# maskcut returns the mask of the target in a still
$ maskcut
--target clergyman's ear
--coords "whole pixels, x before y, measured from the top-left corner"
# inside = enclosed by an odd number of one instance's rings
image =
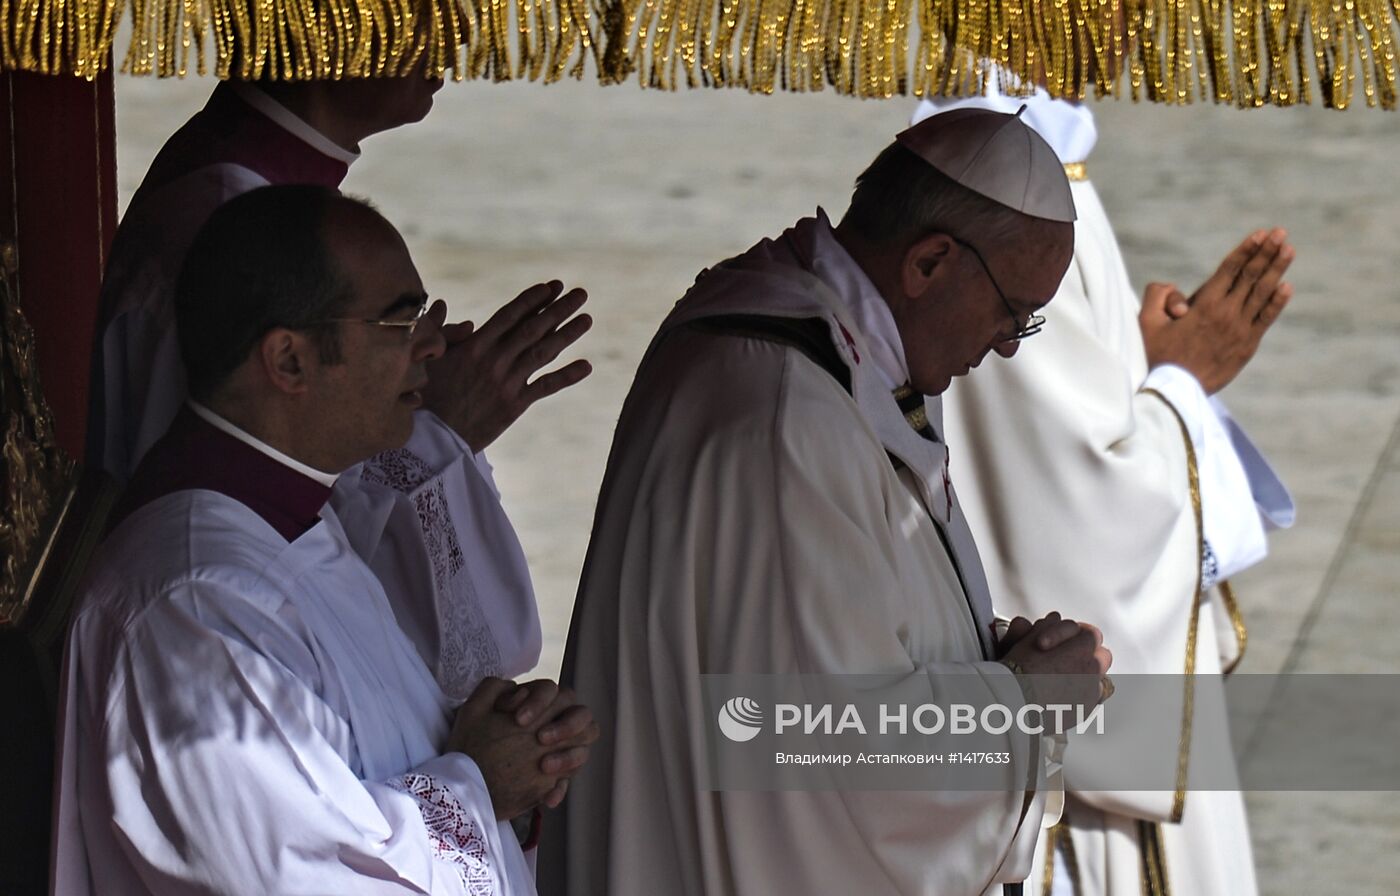
[[[901,267],[901,286],[906,297],[917,298],[926,294],[933,280],[947,272],[939,270],[950,261],[954,242],[947,234],[932,233],[912,243],[904,254]]]
[[[275,389],[288,394],[299,394],[307,389],[308,362],[314,349],[305,334],[285,328],[274,328],[261,339],[257,348],[257,358],[263,372]]]

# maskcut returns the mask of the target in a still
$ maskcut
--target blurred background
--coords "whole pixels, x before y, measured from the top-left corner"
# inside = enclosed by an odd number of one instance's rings
[[[863,101],[826,94],[755,96],[736,91],[700,90],[671,94],[569,81],[556,85],[447,83],[426,122],[367,140],[344,189],[372,199],[404,234],[431,295],[448,300],[452,319],[483,320],[531,283],[552,279],[587,288],[594,327],[572,355],[589,358],[595,372],[581,384],[538,404],[488,451],[504,501],[527,553],[541,610],[546,644],[537,675],[556,677],[615,420],[642,353],[660,320],[702,269],[824,207],[835,218],[844,210],[854,178],[910,117],[913,100]],[[1249,229],[1276,224],[1288,228],[1299,253],[1290,275],[1297,295],[1251,364],[1222,395],[1292,490],[1299,509],[1295,528],[1272,534],[1270,559],[1234,581],[1251,636],[1240,673],[1400,672],[1400,370],[1400,181],[1395,174],[1400,116],[1368,109],[1167,107],[1110,100],[1094,104],[1101,137],[1089,171],[1113,220],[1135,284],[1171,280],[1189,294]],[[1389,793],[1299,793],[1250,793],[1252,834],[1263,893],[1400,893],[1400,806]],[[214,82],[116,78],[120,209],[126,204],[163,141],[203,104]]]

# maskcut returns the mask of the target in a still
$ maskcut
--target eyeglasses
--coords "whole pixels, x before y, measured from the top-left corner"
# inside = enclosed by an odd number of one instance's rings
[[[1003,339],[1003,341],[1019,341],[1034,335],[1042,330],[1046,322],[1046,317],[1031,312],[1024,325],[1020,323],[1020,318],[996,280],[981,253],[971,244],[950,235],[951,240],[971,252],[978,261],[1013,321],[1016,330],[1014,334]]]
[[[329,318],[314,322],[318,324],[331,323],[361,323],[380,327],[393,328],[404,330],[406,338],[412,338],[417,326],[423,318],[429,306],[429,300],[425,297],[419,305],[411,318],[363,318],[347,317]]]

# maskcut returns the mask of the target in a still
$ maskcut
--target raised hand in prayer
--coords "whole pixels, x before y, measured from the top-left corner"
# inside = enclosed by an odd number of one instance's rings
[[[540,729],[558,717],[547,710],[532,718],[530,723],[522,725],[514,715],[496,709],[498,701],[519,689],[514,683],[497,678],[486,678],[458,710],[447,745],[448,749],[464,753],[475,761],[482,774],[498,820],[514,819],[542,804],[557,791],[561,775],[574,773],[588,757],[585,745],[581,756],[570,752],[574,746],[566,747],[561,755],[562,742],[542,743]],[[592,724],[590,742],[597,737],[596,724]],[[555,706],[559,703],[557,693],[549,706]]]
[[[1224,259],[1217,271],[1188,299],[1171,284],[1155,283],[1148,285],[1139,319],[1149,365],[1174,364],[1192,373],[1207,393],[1215,393],[1229,383],[1254,355],[1262,338],[1292,297],[1292,285],[1281,281],[1295,254],[1284,230],[1254,231]]]
[[[452,427],[474,451],[481,452],[537,401],[580,381],[592,371],[587,360],[577,359],[559,369],[530,379],[591,328],[592,320],[586,313],[575,316],[588,297],[583,289],[573,289],[565,293],[559,281],[532,286],[496,311],[478,330],[470,320],[442,327],[447,344],[443,357],[428,364],[429,384],[423,391],[424,405]]]
[[[1028,697],[1034,692],[1034,699],[1045,705],[1057,703],[1090,708],[1103,700],[1112,689],[1103,686],[1113,655],[1103,644],[1102,632],[1096,626],[1064,618],[1057,612],[1052,612],[1034,623],[1023,617],[1015,618],[997,644],[998,659],[1019,675],[1036,676],[1029,684]]]

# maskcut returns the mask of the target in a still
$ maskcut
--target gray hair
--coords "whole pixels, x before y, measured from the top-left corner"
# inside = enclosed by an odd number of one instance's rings
[[[1027,227],[1037,220],[993,201],[953,181],[901,144],[892,142],[857,179],[851,202],[842,222],[872,244],[890,246],[905,246],[930,233],[939,232],[962,238],[983,247],[998,245],[1018,235],[1025,235]]]

